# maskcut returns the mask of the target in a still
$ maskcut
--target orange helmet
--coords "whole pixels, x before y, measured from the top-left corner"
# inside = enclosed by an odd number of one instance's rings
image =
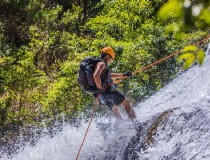
[[[102,47],[101,54],[104,53],[110,55],[114,61],[115,55],[115,54],[114,50],[110,47],[104,47],[103,49]]]

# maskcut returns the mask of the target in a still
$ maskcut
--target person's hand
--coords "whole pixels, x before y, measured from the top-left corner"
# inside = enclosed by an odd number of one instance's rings
[[[123,75],[123,77],[128,77],[132,76],[132,72],[125,72]]]

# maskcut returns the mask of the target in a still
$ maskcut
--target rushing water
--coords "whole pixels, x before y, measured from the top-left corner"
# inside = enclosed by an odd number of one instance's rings
[[[136,131],[130,122],[126,120],[126,115],[125,120],[118,122],[113,116],[101,118],[94,118],[79,157],[80,160],[96,159],[99,160],[132,160],[136,159],[147,160],[169,160],[194,159],[198,160],[203,159],[210,160],[210,56],[206,57],[205,62],[202,67],[195,66],[184,73],[160,91],[147,100],[134,107],[141,124],[138,131]],[[53,137],[47,136],[40,138],[35,146],[27,145],[18,153],[9,158],[4,154],[0,160],[6,160],[10,159],[15,160],[73,160],[75,159],[86,130],[88,123],[83,123],[80,128],[73,127],[67,124],[64,124],[63,130]]]

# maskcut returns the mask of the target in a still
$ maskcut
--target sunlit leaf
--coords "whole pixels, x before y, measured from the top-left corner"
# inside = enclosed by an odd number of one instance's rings
[[[206,24],[210,26],[210,13],[209,9],[204,9],[201,14],[199,18],[205,22]]]
[[[176,18],[180,18],[182,15],[182,5],[179,1],[175,0],[171,0],[173,1],[170,1],[164,4],[162,8],[160,9],[158,13],[158,17],[162,20],[165,20],[171,16]]]
[[[199,64],[199,65],[203,64],[205,55],[205,53],[201,50],[200,49],[197,55],[197,60]]]
[[[195,56],[193,54],[193,56],[186,60],[184,64],[184,69],[186,69],[190,67],[193,63],[195,60]]]
[[[195,46],[193,44],[192,46],[188,46],[183,49],[184,52],[189,52],[189,51],[193,52],[199,49]]]
[[[185,53],[181,55],[177,60],[179,63],[183,60],[188,59],[196,56],[192,53]]]

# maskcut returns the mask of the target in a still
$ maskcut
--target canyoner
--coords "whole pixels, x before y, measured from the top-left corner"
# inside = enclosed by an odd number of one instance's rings
[[[101,101],[99,102],[109,107],[110,111],[111,109],[116,117],[117,118],[122,119],[121,112],[120,114],[119,106],[123,106],[129,118],[136,123],[136,115],[132,107],[130,102],[121,92],[117,90],[117,85],[113,83],[113,79],[117,79],[125,77],[130,77],[132,74],[132,72],[120,73],[111,73],[109,68],[109,64],[111,64],[115,58],[115,54],[114,50],[110,47],[105,47],[101,50],[99,58],[92,57],[88,57],[83,60],[80,64],[80,68],[78,71],[78,82],[84,91],[93,95],[96,99],[96,101]]]
[[[118,106],[123,106],[129,118],[133,121],[135,126],[138,127],[139,122],[136,119],[136,115],[132,107],[130,102],[122,93],[117,90],[117,84],[121,82],[122,80],[127,78],[133,75],[143,71],[162,62],[167,60],[183,52],[183,49],[180,50],[158,60],[137,70],[132,72],[118,73],[111,73],[108,66],[112,63],[115,58],[115,54],[114,50],[110,47],[104,47],[100,52],[99,58],[91,57],[85,58],[80,64],[80,68],[78,71],[78,81],[80,85],[85,92],[93,94],[96,99],[95,105],[94,109],[98,105],[99,101],[109,107],[117,118],[121,119],[122,117]],[[207,37],[191,45],[191,46],[195,46],[209,40],[210,36],[208,35]]]

